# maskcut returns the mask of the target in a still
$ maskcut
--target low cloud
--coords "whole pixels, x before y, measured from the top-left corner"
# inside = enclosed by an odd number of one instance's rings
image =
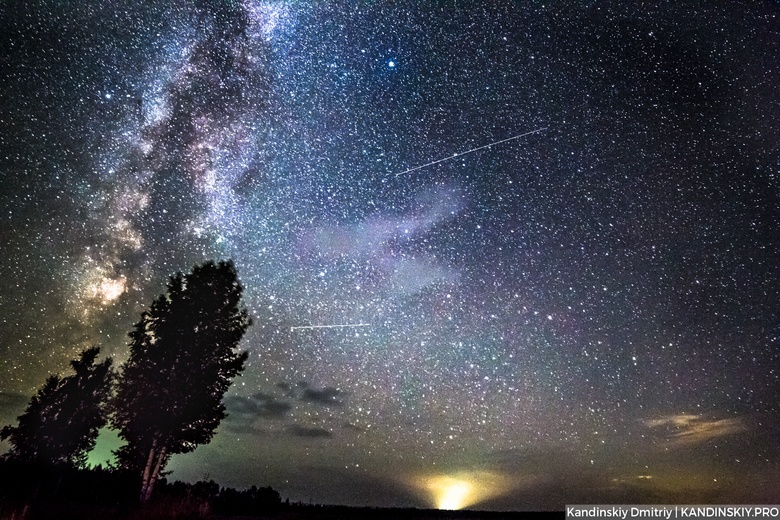
[[[291,404],[264,393],[257,393],[248,397],[230,395],[225,397],[224,401],[228,415],[225,421],[226,426],[232,431],[244,433],[261,430],[254,425],[257,420],[279,420],[284,419],[292,408]]]
[[[277,383],[276,387],[283,391],[287,397],[301,401],[324,406],[342,406],[344,403],[345,392],[335,387],[331,386],[320,388],[313,387],[307,381],[298,381],[294,386],[284,382]]]
[[[252,398],[257,404],[257,414],[259,417],[272,418],[282,418],[291,410],[292,406],[288,403],[284,401],[278,400],[272,396],[266,394],[258,393],[252,396]]]
[[[280,382],[275,385],[275,387],[283,391],[287,397],[294,397],[294,391],[291,386],[287,383],[283,382]]]
[[[322,428],[312,427],[306,427],[298,425],[292,425],[287,428],[287,432],[291,435],[296,437],[315,438],[328,438],[332,437],[332,433],[327,430]]]
[[[311,402],[317,404],[329,406],[342,406],[344,401],[339,398],[343,393],[343,392],[333,387],[327,387],[320,389],[306,387],[300,400]]]
[[[693,415],[679,414],[677,415],[669,415],[645,421],[646,425],[652,429],[662,431],[666,434],[668,442],[673,445],[690,445],[702,443],[711,439],[727,435],[739,433],[747,430],[744,422],[739,418],[715,419],[708,419],[701,415]]]

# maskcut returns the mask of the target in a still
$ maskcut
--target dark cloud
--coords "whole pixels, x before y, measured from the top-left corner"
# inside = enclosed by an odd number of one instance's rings
[[[256,393],[251,397],[258,405],[258,416],[266,418],[282,418],[291,410],[292,406],[288,403],[277,399],[270,395],[261,393]]]
[[[343,398],[344,392],[335,387],[331,386],[320,388],[313,387],[308,381],[300,380],[293,386],[285,382],[278,382],[275,386],[284,392],[287,397],[295,398],[301,401],[309,402],[314,404],[328,406],[340,406],[344,404]]]
[[[257,408],[256,404],[249,398],[233,395],[229,395],[224,398],[223,402],[229,417],[237,415],[250,414],[254,414]]]
[[[289,384],[285,382],[280,382],[275,385],[275,387],[283,391],[284,397],[292,398],[296,398],[296,389]]]
[[[287,428],[287,432],[293,436],[299,437],[314,438],[328,438],[332,437],[332,433],[325,429],[314,427],[306,427],[298,425],[292,425]]]
[[[304,392],[301,400],[328,406],[342,406],[344,401],[338,398],[344,393],[333,387],[326,387],[322,389],[306,388]]]
[[[233,395],[227,396],[224,400],[228,415],[225,421],[227,428],[235,432],[256,432],[261,431],[255,426],[254,422],[261,419],[280,420],[285,418],[292,407],[289,403],[277,399],[271,395],[259,392],[249,397],[237,396]]]

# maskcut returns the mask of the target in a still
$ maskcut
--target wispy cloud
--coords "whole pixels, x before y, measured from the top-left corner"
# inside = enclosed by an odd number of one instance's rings
[[[347,260],[372,266],[371,274],[360,281],[362,285],[376,285],[378,289],[395,296],[405,296],[416,293],[437,282],[458,283],[461,274],[432,255],[419,252],[414,255],[399,255],[417,241],[423,240],[438,227],[455,220],[465,205],[465,197],[461,190],[453,185],[418,194],[414,205],[405,214],[390,216],[378,214],[353,224],[338,224],[315,227],[302,235],[299,241],[300,256],[318,264],[323,261],[338,262]]]
[[[655,430],[661,430],[666,433],[668,442],[673,445],[687,445],[698,444],[719,437],[742,432],[747,429],[741,418],[708,419],[701,415],[676,414],[678,415],[669,415],[645,421],[646,425]]]

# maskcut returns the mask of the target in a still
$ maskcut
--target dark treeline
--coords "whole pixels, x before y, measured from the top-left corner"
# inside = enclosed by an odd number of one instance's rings
[[[200,481],[193,484],[177,481],[170,483],[163,479],[156,484],[155,491],[155,496],[162,500],[191,501],[202,506],[206,505],[214,513],[220,515],[256,515],[274,513],[278,512],[282,504],[280,494],[271,487],[265,487],[259,488],[255,486],[242,491],[227,487],[222,487],[212,480],[208,481]]]
[[[283,504],[278,492],[270,487],[252,487],[246,491],[223,487],[213,481],[203,481],[192,484],[179,481],[170,483],[164,477],[156,482],[153,500],[142,507],[136,491],[138,476],[131,472],[99,467],[87,469],[64,465],[57,466],[0,459],[0,518],[46,519],[51,518],[65,519],[118,518],[133,520],[143,518],[158,519],[202,519],[227,516],[276,516]]]

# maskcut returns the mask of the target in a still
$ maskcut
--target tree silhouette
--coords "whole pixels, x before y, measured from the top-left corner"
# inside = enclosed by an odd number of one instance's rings
[[[211,440],[217,427],[226,414],[222,399],[233,378],[243,370],[248,352],[237,352],[237,345],[251,322],[246,309],[239,309],[242,289],[232,262],[207,262],[186,275],[179,273],[169,279],[166,294],[159,296],[130,333],[130,357],[124,365],[113,404],[112,424],[127,443],[117,451],[120,465],[141,474],[141,501],[147,501],[162,470],[172,454],[188,452]]]
[[[9,440],[12,446],[5,458],[25,462],[84,467],[88,452],[94,448],[98,431],[106,422],[106,408],[114,375],[111,369],[112,361],[110,357],[98,364],[94,363],[101,349],[97,346],[84,350],[78,359],[70,361],[75,374],[64,378],[57,375],[50,376],[44,385],[31,400],[25,412],[18,417],[18,426],[4,426],[0,432],[0,438]]]

